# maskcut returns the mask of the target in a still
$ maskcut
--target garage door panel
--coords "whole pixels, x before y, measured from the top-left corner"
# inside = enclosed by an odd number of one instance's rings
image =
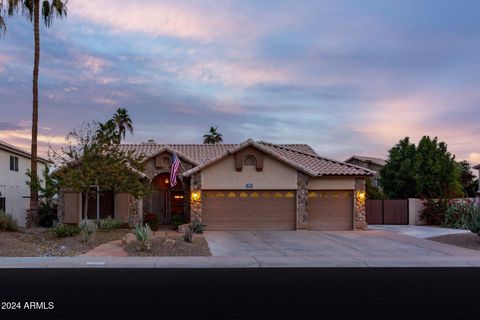
[[[308,209],[309,215],[309,228],[313,230],[353,230],[353,191],[309,191],[309,197]]]
[[[295,191],[205,191],[203,198],[203,221],[206,225],[206,230],[295,230],[296,213]]]

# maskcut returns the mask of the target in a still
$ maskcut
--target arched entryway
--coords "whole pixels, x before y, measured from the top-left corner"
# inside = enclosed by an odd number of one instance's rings
[[[177,178],[177,183],[174,188],[170,186],[170,173],[163,173],[158,175],[153,179],[152,183],[151,208],[151,212],[157,215],[160,223],[163,224],[167,224],[171,223],[171,218],[176,214],[180,214],[184,217],[184,197],[185,195],[183,186],[181,181]]]

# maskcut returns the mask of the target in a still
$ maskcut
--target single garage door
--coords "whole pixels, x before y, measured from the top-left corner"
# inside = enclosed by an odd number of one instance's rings
[[[353,230],[353,191],[309,191],[309,201],[308,205],[309,219],[309,228],[313,230]]]
[[[203,208],[202,212],[203,216],[203,221],[206,226],[206,230],[295,230],[296,224],[296,195],[295,191],[234,191],[229,190],[225,191],[204,191],[202,196]]]

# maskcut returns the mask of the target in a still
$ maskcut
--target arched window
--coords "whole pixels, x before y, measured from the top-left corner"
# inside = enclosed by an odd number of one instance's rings
[[[244,160],[244,166],[255,166],[256,164],[256,160],[254,156],[248,155]]]
[[[163,157],[162,162],[163,166],[167,166],[166,167],[170,166],[170,161],[171,163],[170,157]]]

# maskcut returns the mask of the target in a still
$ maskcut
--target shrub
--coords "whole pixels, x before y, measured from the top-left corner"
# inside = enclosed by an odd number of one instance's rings
[[[179,214],[176,214],[172,216],[171,221],[176,231],[180,225],[185,223],[183,215]]]
[[[54,228],[53,231],[56,236],[60,238],[65,237],[72,237],[78,235],[80,232],[81,231],[79,227],[75,225],[69,225],[61,224]]]
[[[184,241],[190,243],[192,242],[192,232],[190,228],[186,228],[185,232],[183,236]]]
[[[53,225],[53,220],[54,222],[57,218],[56,211],[57,210],[56,206],[50,206],[47,204],[42,202],[40,204],[38,212],[39,216],[39,225],[42,227],[52,227]]]
[[[193,222],[191,224],[191,228],[190,228],[192,232],[197,234],[202,233],[203,233],[204,230],[206,225],[201,222],[197,221],[198,220],[193,220]]]
[[[99,229],[110,231],[117,229],[122,225],[122,222],[116,219],[114,219],[110,216],[109,216],[105,219],[99,220]]]
[[[143,251],[150,251],[151,249],[151,244],[150,240],[152,233],[150,226],[147,224],[143,225],[138,223],[135,227],[134,232],[137,240],[140,244],[140,246],[136,248],[138,249],[136,250]]]
[[[424,201],[425,208],[421,214],[420,219],[426,219],[428,224],[441,225],[445,222],[445,212],[448,210],[449,200],[445,198],[441,198],[439,199],[428,199]]]
[[[480,205],[476,206],[473,206],[472,214],[471,218],[467,223],[467,227],[471,232],[477,234],[479,237],[480,235]]]
[[[479,209],[477,205],[476,207],[471,200],[467,199],[461,200],[453,200],[449,202],[448,207],[445,213],[444,218],[443,225],[447,227],[462,229],[468,229],[468,226],[473,217],[475,213]]]
[[[98,228],[97,222],[96,221],[88,220],[82,220],[80,224],[80,228],[83,242],[88,242],[92,241]]]
[[[159,229],[159,223],[157,215],[153,213],[148,213],[144,218],[144,224],[148,224],[149,225],[151,230],[156,231]]]
[[[17,222],[11,215],[7,214],[2,210],[0,210],[0,230],[10,231],[14,232],[18,230],[18,226]]]

